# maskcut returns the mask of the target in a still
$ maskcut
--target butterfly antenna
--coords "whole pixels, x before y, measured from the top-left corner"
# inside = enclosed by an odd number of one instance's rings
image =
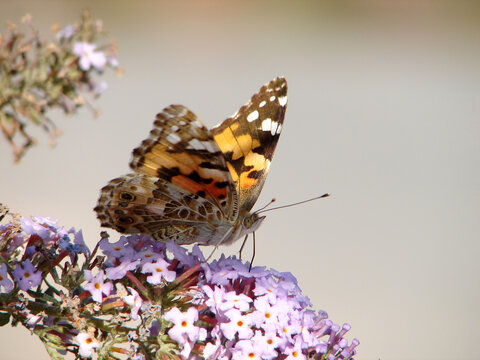
[[[257,213],[257,214],[261,212],[277,200],[274,198],[272,198],[266,205],[254,212],[256,213]]]
[[[274,199],[268,204],[255,213],[259,214],[260,213],[278,209],[290,207],[316,200],[321,198],[325,198],[330,196],[332,194],[328,193],[325,193],[325,194],[312,198],[298,202],[290,204],[280,206],[272,208],[266,209],[265,208],[272,203]]]

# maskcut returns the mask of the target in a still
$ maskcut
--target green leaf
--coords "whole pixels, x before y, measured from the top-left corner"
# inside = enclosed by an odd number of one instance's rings
[[[2,326],[7,325],[10,321],[10,313],[4,312],[0,312],[0,326]]]

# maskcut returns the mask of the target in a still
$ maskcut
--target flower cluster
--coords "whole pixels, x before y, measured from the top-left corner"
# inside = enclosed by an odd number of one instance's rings
[[[328,320],[325,311],[314,312],[307,297],[303,296],[293,275],[258,266],[252,267],[233,257],[223,257],[208,264],[197,246],[190,252],[172,242],[165,244],[154,241],[144,235],[121,236],[116,242],[110,242],[106,232],[92,253],[85,245],[81,231],[61,227],[49,219],[37,217],[32,219],[14,218],[8,223],[0,226],[0,325],[20,323],[29,329],[43,341],[52,359],[62,359],[64,354],[71,353],[84,358],[115,359],[126,357],[138,360],[161,359],[352,359],[359,341],[354,339],[350,342],[344,337],[350,327],[347,323],[341,327]],[[95,255],[100,248],[104,255]]]
[[[118,69],[115,43],[97,46],[98,39],[102,36],[102,23],[94,20],[89,12],[85,11],[80,22],[67,26],[62,29],[58,26],[53,27],[54,37],[49,40],[40,38],[38,30],[33,27],[31,15],[26,15],[21,22],[31,29],[29,37],[16,26],[10,23],[6,32],[0,36],[0,127],[5,137],[12,147],[17,162],[34,142],[26,128],[27,123],[37,124],[48,133],[53,146],[55,137],[59,135],[54,124],[46,114],[47,110],[58,107],[67,114],[75,113],[79,107],[86,104],[93,109],[82,94],[89,93],[97,98],[107,87],[106,81],[97,81],[94,76],[102,73],[108,67]]]

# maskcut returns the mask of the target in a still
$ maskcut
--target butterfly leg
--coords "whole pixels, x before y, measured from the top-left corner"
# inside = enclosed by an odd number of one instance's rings
[[[242,256],[242,252],[247,240],[248,236],[248,234],[246,234],[242,243],[241,247],[239,251],[239,258],[241,261]]]
[[[255,250],[256,246],[255,239],[255,232],[253,232],[253,251],[251,261],[250,260],[249,273],[251,270],[253,265],[253,261],[255,257]]]
[[[233,230],[233,228],[230,228],[220,240],[216,243],[214,248],[206,260],[208,262],[211,258],[217,249],[222,243],[222,242],[230,236]]]

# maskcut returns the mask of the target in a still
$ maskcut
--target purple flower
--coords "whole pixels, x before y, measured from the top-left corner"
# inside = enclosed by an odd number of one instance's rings
[[[40,225],[37,221],[35,221],[25,218],[21,217],[21,224],[22,229],[27,235],[31,235],[35,234],[39,236],[43,239],[45,240],[49,238],[51,233],[50,229],[48,227]]]
[[[154,261],[144,264],[141,271],[143,273],[150,273],[153,275],[148,276],[146,280],[151,284],[156,285],[160,284],[164,278],[168,282],[174,281],[176,277],[176,272],[168,270],[169,263],[162,259],[158,259]]]
[[[93,276],[91,270],[85,270],[84,273],[85,280],[89,283],[83,287],[90,292],[94,301],[102,303],[103,295],[109,296],[113,289],[113,284],[110,282],[104,283],[104,276],[105,276],[103,271],[99,271],[97,275]]]
[[[196,308],[190,307],[186,312],[182,312],[176,307],[174,307],[165,314],[164,317],[167,321],[173,322],[174,326],[168,331],[168,334],[172,340],[176,341],[183,349],[182,354],[184,357],[188,357],[194,344],[198,340],[203,340],[206,336],[206,331],[194,325],[194,324],[198,319],[198,312]]]
[[[279,288],[277,282],[271,277],[264,277],[257,279],[256,284],[254,291],[255,296],[259,296],[264,295],[268,297],[269,302],[274,305],[279,297],[284,297],[288,294],[283,288]]]
[[[103,252],[108,258],[108,262],[114,263],[114,259],[125,257],[131,258],[135,253],[133,246],[129,246],[129,241],[126,236],[121,236],[119,240],[114,243],[109,243],[108,238],[104,238],[100,240],[99,245]]]
[[[229,340],[233,340],[238,333],[238,339],[250,339],[253,335],[253,331],[250,326],[253,324],[253,319],[251,314],[243,314],[237,309],[233,308],[229,310],[224,314],[229,318],[230,321],[225,323],[221,323],[220,327],[225,337]]]
[[[14,236],[12,241],[10,244],[8,251],[8,253],[12,253],[13,252],[19,248],[28,240],[24,235],[24,234],[19,233]]]
[[[74,229],[71,230],[74,234],[74,251],[77,253],[82,253],[88,256],[90,255],[90,251],[84,240],[82,230],[77,231],[76,233]]]
[[[63,28],[57,33],[57,38],[60,39],[68,39],[72,37],[74,33],[74,28],[72,25],[68,25]]]
[[[94,337],[87,333],[79,333],[75,338],[79,346],[79,355],[83,357],[87,357],[88,358],[92,356],[95,349],[100,347],[100,344]]]
[[[290,345],[285,348],[283,354],[288,356],[284,359],[286,360],[303,360],[307,359],[303,351],[304,348],[303,343],[300,336],[296,336],[295,341],[294,343]]]
[[[131,295],[126,296],[122,297],[123,301],[132,307],[130,314],[131,319],[133,320],[137,320],[138,318],[138,312],[140,309],[143,303],[143,301],[137,291],[130,287],[128,287],[129,291],[130,291]]]
[[[93,89],[92,88],[94,95],[96,95],[97,96],[103,93],[108,87],[108,85],[106,81],[101,81],[101,82],[94,84]]]
[[[237,271],[232,269],[224,268],[223,268],[212,274],[211,281],[211,282],[216,284],[219,285],[227,285],[231,280],[235,280],[239,275]]]
[[[45,245],[52,245],[55,241],[64,236],[68,234],[68,233],[64,227],[58,227],[57,220],[52,220],[48,217],[32,216],[32,220],[22,217],[20,221],[22,229],[27,235],[37,235],[41,237]]]
[[[25,317],[27,317],[28,321],[27,319],[26,325],[31,328],[35,328],[36,324],[42,320],[42,316],[36,315],[34,315],[30,313]]]
[[[84,42],[75,42],[73,48],[73,53],[79,57],[79,65],[82,70],[87,71],[93,66],[99,71],[103,70],[107,60],[105,54],[99,51],[95,51],[97,45]]]
[[[120,279],[124,277],[128,271],[131,271],[136,269],[139,262],[138,260],[130,261],[126,260],[128,261],[121,261],[119,265],[115,267],[110,267],[106,269],[106,276],[107,278],[112,280],[116,280]]]
[[[21,290],[27,291],[33,287],[40,285],[42,280],[42,276],[41,272],[37,270],[33,264],[27,258],[22,264],[17,265],[13,273],[14,279],[17,284]]]
[[[226,303],[229,303],[233,305],[233,307],[241,311],[245,311],[249,310],[250,306],[250,304],[253,300],[249,297],[243,294],[238,294],[234,291],[229,291],[231,292],[226,293],[224,299]]]
[[[118,67],[119,65],[118,59],[113,55],[109,55],[107,59],[108,62],[110,66],[112,66],[114,68]]]
[[[232,308],[233,308],[234,304],[229,302],[225,301],[225,291],[222,287],[215,286],[213,290],[210,286],[203,286],[202,289],[205,295],[205,304],[215,313],[222,313]]]
[[[235,345],[232,350],[232,355],[233,353],[232,359],[235,360],[251,359],[254,360],[261,360],[264,349],[257,344],[252,341],[248,340],[239,340]]]
[[[55,286],[53,282],[68,280],[73,276],[74,284],[78,282],[78,268],[83,268],[85,282],[71,294],[86,292],[72,298],[64,297],[58,302],[81,313],[85,311],[103,320],[108,327],[114,320],[118,330],[118,339],[123,338],[130,343],[127,357],[142,359],[144,350],[149,349],[163,355],[163,348],[156,338],[161,334],[170,338],[168,353],[187,359],[202,356],[206,359],[304,359],[308,356],[317,359],[352,360],[359,342],[355,339],[349,343],[345,336],[351,327],[346,323],[341,327],[331,322],[324,311],[314,312],[307,297],[303,296],[294,275],[254,266],[249,272],[249,265],[234,257],[227,258],[223,255],[211,263],[206,263],[198,245],[190,252],[174,243],[155,242],[145,235],[122,236],[117,242],[111,243],[105,238],[100,241],[100,247],[107,257],[81,259],[77,255],[81,252],[89,254],[81,232],[58,227],[56,223],[47,218],[34,218],[30,220],[22,219],[22,231],[10,238],[9,248],[15,242],[24,253],[10,256],[9,265],[0,263],[0,290],[11,291],[14,285],[9,277],[24,291],[38,285],[39,292],[21,294],[31,302],[35,296],[41,296],[40,300],[49,302],[48,297],[58,297],[54,291],[43,297],[42,275],[28,259],[18,265],[18,259],[38,258],[53,255],[52,267],[73,269],[45,285]],[[24,325],[32,329],[36,326],[48,326],[68,324],[70,330],[59,333],[62,342],[69,345],[75,339],[79,346],[66,351],[84,357],[93,357],[96,349],[101,354],[110,346],[101,329],[96,330],[89,317],[82,318],[82,322],[72,327],[72,320],[65,317],[52,315],[46,316],[33,312],[23,303],[17,305]],[[162,286],[179,278],[174,286]],[[17,265],[12,275],[7,270]],[[30,240],[29,248],[25,248],[25,243]],[[70,254],[71,264],[65,256]],[[57,262],[53,257],[61,255]],[[132,320],[127,326],[122,325]],[[144,341],[145,347],[139,346]]]
[[[187,250],[181,246],[177,244],[172,240],[171,239],[166,245],[167,250],[171,252],[177,260],[178,260],[183,264],[190,266],[190,267],[196,264],[199,260],[187,253]]]
[[[144,249],[143,249],[139,252],[135,254],[135,258],[139,259],[141,265],[143,265],[147,263],[152,262],[158,259],[161,255],[157,253],[154,249],[150,248],[146,248]]]
[[[68,234],[63,235],[58,241],[58,247],[62,250],[66,250],[70,252],[70,256],[72,263],[76,254],[80,254],[82,253],[89,257],[90,251],[88,247],[84,242],[83,237],[82,230],[75,232],[74,227],[68,231]],[[69,235],[73,233],[74,237],[73,244]]]
[[[4,292],[6,293],[10,292],[13,288],[13,283],[8,277],[7,266],[5,263],[1,263],[3,264],[0,264],[0,291],[2,287],[3,287],[3,291],[1,291],[0,292]]]
[[[274,307],[270,304],[266,296],[262,296],[255,299],[254,303],[255,311],[251,314],[257,327],[263,327],[268,328],[277,326],[279,321],[278,314],[281,313],[288,313],[290,309],[285,304],[276,304]],[[266,324],[266,326],[263,325]]]
[[[265,334],[262,334],[262,332],[257,330],[255,333],[255,336],[250,339],[255,345],[262,349],[262,359],[272,359],[278,357],[278,350],[276,349],[284,348],[285,344],[284,340],[279,337],[275,331],[265,331]]]
[[[58,227],[57,222],[58,224],[58,220],[51,220],[50,217],[34,216],[33,215],[33,220],[39,224],[41,224],[52,229],[57,229]]]

